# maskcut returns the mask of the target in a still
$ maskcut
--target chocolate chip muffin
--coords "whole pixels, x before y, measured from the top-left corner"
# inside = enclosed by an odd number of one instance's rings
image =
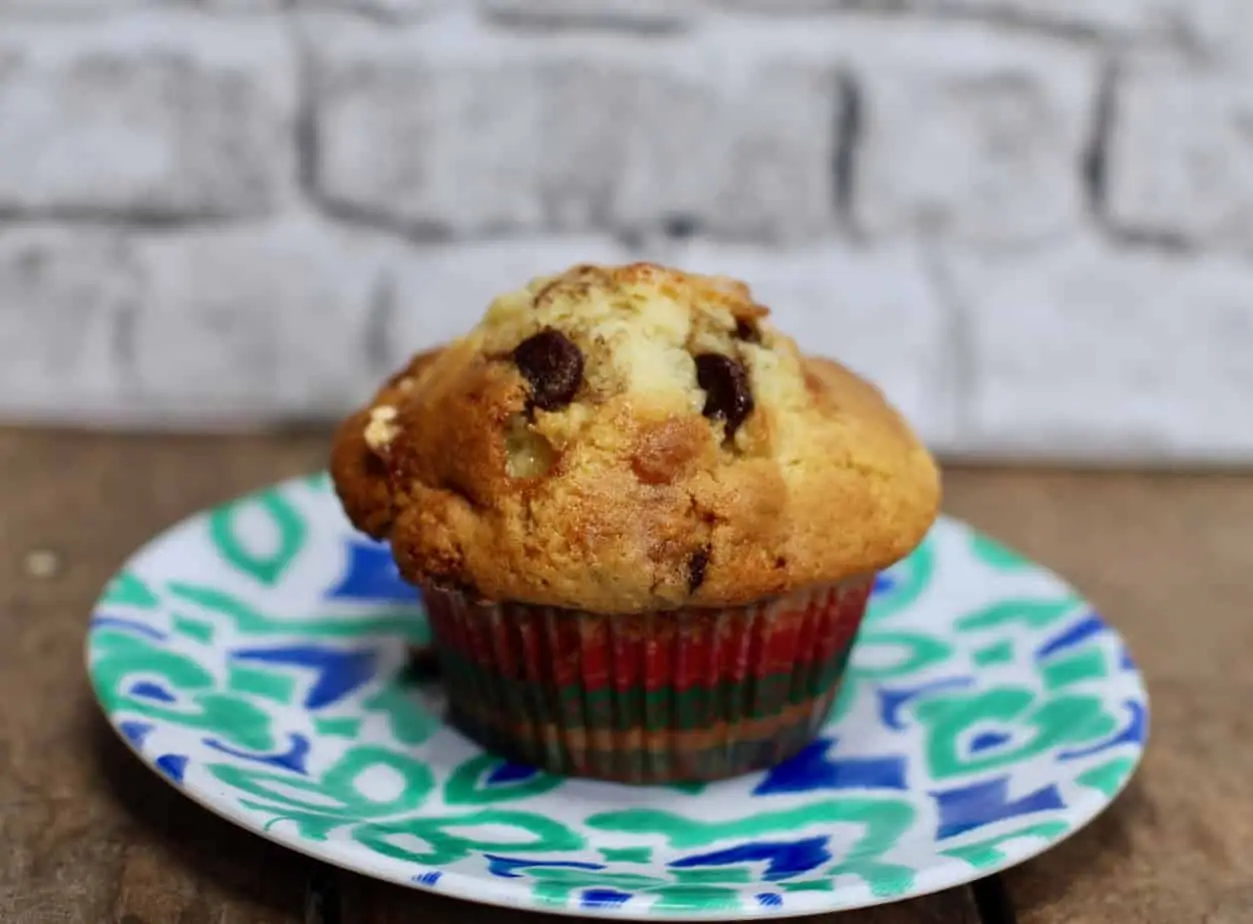
[[[491,748],[552,771],[638,782],[722,777],[776,762],[810,741],[831,705],[876,573],[913,550],[934,521],[939,497],[938,471],[925,449],[879,392],[836,362],[803,355],[741,283],[647,264],[616,267],[580,266],[496,299],[473,331],[437,352],[419,355],[338,431],[331,471],[347,515],[359,529],[390,543],[402,575],[422,588],[456,723]]]

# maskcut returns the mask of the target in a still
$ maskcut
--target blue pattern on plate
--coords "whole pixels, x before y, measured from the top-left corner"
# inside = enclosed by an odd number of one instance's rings
[[[876,789],[902,790],[906,788],[906,758],[902,755],[889,755],[878,757],[858,757],[830,758],[828,753],[836,747],[836,739],[817,739],[789,760],[769,770],[763,780],[752,792],[758,796],[805,793],[821,790]]]
[[[1010,776],[1002,776],[995,779],[939,792],[932,793],[939,812],[938,839],[944,840],[977,828],[1010,818],[1051,810],[1064,808],[1065,804],[1056,786],[1050,784],[1017,799],[1008,798]]]
[[[353,537],[346,541],[347,557],[347,569],[341,581],[327,593],[328,599],[348,600],[356,602],[411,603],[420,598],[416,588],[401,578],[389,549],[385,544],[369,542]]]
[[[1050,639],[1038,648],[1035,654],[1036,660],[1044,660],[1061,651],[1078,647],[1109,631],[1107,625],[1093,612],[1083,618],[1058,635]]]
[[[308,709],[319,709],[336,703],[374,679],[377,663],[377,654],[371,648],[345,651],[330,647],[305,644],[273,648],[254,648],[235,651],[232,655],[236,660],[274,665],[308,668],[316,672],[318,678],[307,693],[304,704]]]
[[[724,866],[767,861],[764,876],[765,880],[771,882],[787,879],[819,867],[833,858],[828,846],[829,837],[820,836],[794,841],[751,841],[720,850],[687,856],[670,863],[671,868],[682,869],[712,866]]]
[[[154,764],[171,780],[177,784],[182,784],[188,760],[187,755],[166,754],[156,758]]]
[[[298,733],[290,733],[291,744],[287,751],[277,754],[257,754],[233,748],[209,737],[203,740],[205,745],[219,752],[260,764],[288,770],[304,775],[308,773],[306,763],[310,750],[310,741],[306,736]]]

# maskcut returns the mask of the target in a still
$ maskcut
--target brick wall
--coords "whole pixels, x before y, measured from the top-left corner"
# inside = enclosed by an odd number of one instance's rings
[[[129,425],[228,426],[320,418],[351,405],[408,352],[463,330],[494,293],[577,260],[659,259],[745,277],[808,348],[838,355],[879,381],[936,446],[954,453],[1038,458],[1253,461],[1253,119],[1253,2],[1230,0],[289,0],[0,0],[0,418]]]

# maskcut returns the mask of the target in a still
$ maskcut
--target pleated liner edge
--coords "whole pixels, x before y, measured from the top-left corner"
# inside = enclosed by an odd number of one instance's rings
[[[556,774],[638,783],[662,783],[726,778],[780,762],[803,748],[821,728],[833,703],[868,602],[873,576],[800,591],[742,607],[611,615],[516,603],[483,604],[450,590],[431,587],[423,590],[454,724],[491,751]]]

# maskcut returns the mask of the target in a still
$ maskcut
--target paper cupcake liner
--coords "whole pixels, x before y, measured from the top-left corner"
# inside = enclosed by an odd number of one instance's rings
[[[483,604],[442,588],[426,588],[424,593],[452,719],[462,730],[491,750],[553,773],[637,783],[652,783],[723,778],[774,764],[794,754],[813,738],[829,713],[868,599],[873,578],[861,578],[741,607],[611,615],[515,603]]]

